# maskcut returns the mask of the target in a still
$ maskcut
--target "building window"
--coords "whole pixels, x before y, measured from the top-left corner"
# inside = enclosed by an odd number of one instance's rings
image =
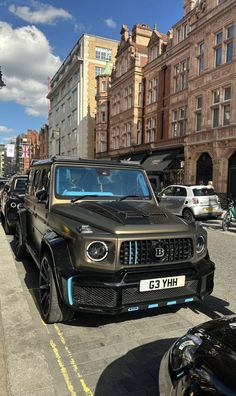
[[[233,59],[233,44],[234,30],[234,26],[232,25],[226,29],[226,63],[228,63],[232,61]]]
[[[181,27],[180,27],[176,30],[177,40],[177,45],[181,40]]]
[[[130,147],[131,145],[131,123],[129,122],[125,124],[125,130],[124,139],[124,143],[125,147]]]
[[[106,61],[111,61],[112,54],[112,50],[107,48],[97,47],[96,48],[96,59]]]
[[[107,120],[107,108],[106,104],[102,104],[104,105],[101,105],[101,123],[105,123]]]
[[[106,81],[102,81],[102,91],[103,93],[106,92],[107,88],[107,85]]]
[[[202,97],[200,96],[198,97],[196,97],[196,109],[195,113],[196,123],[196,127],[195,127],[197,132],[202,130]]]
[[[187,116],[187,106],[183,106],[181,107],[173,110],[172,113],[172,137],[183,136],[186,134]]]
[[[183,90],[187,88],[188,76],[189,60],[187,59],[184,60],[179,63],[179,64],[174,66],[174,93],[176,93]]]
[[[173,110],[172,113],[172,137],[176,137],[177,135],[177,127],[178,123],[177,125],[178,117],[178,112],[177,110]]]
[[[124,107],[126,111],[128,108],[128,88],[125,88],[124,93]]]
[[[107,151],[107,147],[106,134],[104,133],[102,133],[100,137],[100,152],[105,152]]]
[[[150,143],[155,141],[156,129],[156,118],[152,117],[152,118],[147,119],[147,142]]]
[[[142,121],[140,120],[138,120],[137,125],[137,145],[140,145],[142,142]]]
[[[228,105],[223,105],[223,126],[228,126],[230,123],[230,104],[226,104]]]
[[[102,67],[95,67],[95,76],[97,76],[103,74],[104,70],[104,68]]]
[[[220,94],[220,89],[217,89],[213,91],[212,96],[212,103],[213,101],[212,110],[212,124],[213,128],[217,128],[219,125],[219,112]]]
[[[216,32],[215,39],[215,65],[216,67],[222,64],[222,51],[223,35],[222,31],[217,33]]]
[[[133,97],[132,87],[131,84],[128,88],[128,108],[131,108],[132,107]]]
[[[223,106],[223,126],[228,126],[230,123],[230,114],[231,110],[230,107],[231,91],[231,87],[229,86],[224,88],[224,94],[223,99],[224,97],[224,102],[222,106]]]
[[[138,106],[141,107],[142,107],[143,103],[142,90],[142,83],[139,83],[138,99]]]
[[[153,103],[157,101],[157,97],[158,83],[158,79],[154,78],[154,79],[148,81],[148,104],[149,104]]]
[[[205,50],[205,44],[206,43],[202,42],[199,44],[199,48],[198,63],[198,69],[200,75],[204,70],[205,68],[204,56]]]

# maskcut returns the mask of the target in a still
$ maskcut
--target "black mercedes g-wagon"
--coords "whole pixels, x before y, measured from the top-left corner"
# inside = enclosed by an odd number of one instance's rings
[[[96,160],[83,160],[61,157],[54,157],[48,160],[40,160],[31,165],[23,208],[19,209],[15,236],[16,256],[21,259],[27,251],[39,267],[39,299],[43,319],[48,323],[71,320],[75,310],[102,313],[118,313],[152,309],[200,300],[211,293],[213,289],[214,265],[208,256],[206,231],[197,223],[190,225],[169,212],[159,207],[145,171],[140,165]]]

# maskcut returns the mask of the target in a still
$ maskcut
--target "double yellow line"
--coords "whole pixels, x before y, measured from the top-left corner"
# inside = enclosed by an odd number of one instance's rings
[[[54,324],[54,328],[62,345],[63,345],[67,355],[69,358],[70,363],[79,380],[80,384],[85,395],[90,396],[94,396],[92,391],[91,390],[86,384],[85,380],[80,372],[71,352],[66,344],[65,338],[64,338],[63,334],[58,325]],[[71,381],[67,370],[63,363],[63,362],[56,344],[52,338],[50,340],[50,346],[53,352],[65,382],[68,390],[71,396],[76,396],[77,394]],[[50,332],[47,325],[42,320],[42,323],[45,327],[48,333],[49,334],[51,333]]]

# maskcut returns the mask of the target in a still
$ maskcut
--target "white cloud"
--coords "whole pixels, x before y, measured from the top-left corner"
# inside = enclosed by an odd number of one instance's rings
[[[0,21],[0,42],[1,64],[6,86],[1,90],[0,101],[13,101],[24,106],[27,114],[34,116],[46,116],[48,106],[46,97],[48,89],[47,84],[48,76],[52,77],[61,65],[59,57],[53,55],[51,48],[47,39],[43,33],[34,26],[26,26],[19,28],[13,29],[8,23]]]
[[[80,23],[76,23],[74,26],[74,30],[76,34],[77,32],[79,33],[86,30],[86,28],[84,24]]]
[[[41,3],[36,1],[32,1],[32,7],[24,6],[17,6],[14,4],[9,5],[9,11],[20,18],[27,22],[35,24],[53,24],[59,19],[72,19],[72,15],[67,11],[62,8],[57,8],[49,4]]]
[[[117,25],[115,21],[111,18],[108,18],[104,20],[105,24],[110,28],[114,28],[112,29],[116,28]]]
[[[0,133],[3,132],[1,133],[12,132],[12,129],[2,125],[0,125]]]

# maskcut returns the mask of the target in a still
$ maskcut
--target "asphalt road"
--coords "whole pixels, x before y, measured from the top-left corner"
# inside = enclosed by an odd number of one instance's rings
[[[208,245],[211,258],[216,263],[215,286],[213,294],[202,303],[173,309],[160,309],[150,313],[131,313],[116,317],[110,317],[84,314],[78,313],[73,321],[68,324],[46,325],[42,322],[37,306],[38,290],[38,270],[30,259],[15,263],[25,298],[28,304],[34,327],[34,335],[43,352],[47,364],[48,380],[38,384],[37,389],[25,391],[25,395],[43,396],[52,395],[63,396],[88,395],[93,396],[157,395],[158,387],[158,372],[160,359],[176,338],[184,334],[188,328],[209,319],[236,312],[236,295],[235,290],[236,268],[235,261],[236,227],[227,232],[221,231],[220,221],[209,221],[204,224],[208,230]],[[26,350],[30,347],[24,339]],[[22,377],[24,377],[24,365],[22,365]],[[10,244],[13,238],[7,237]]]

